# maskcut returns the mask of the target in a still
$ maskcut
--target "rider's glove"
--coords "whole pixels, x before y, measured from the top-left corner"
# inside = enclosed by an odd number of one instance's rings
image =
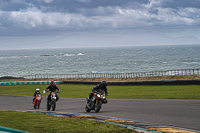
[[[50,92],[46,89],[45,90],[46,92]]]
[[[104,94],[107,96],[108,96],[108,93]]]
[[[60,93],[60,91],[57,92]]]

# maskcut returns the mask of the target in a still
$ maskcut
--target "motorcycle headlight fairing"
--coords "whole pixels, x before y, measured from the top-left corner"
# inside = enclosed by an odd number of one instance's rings
[[[97,97],[100,97],[99,93],[98,95],[97,93]]]

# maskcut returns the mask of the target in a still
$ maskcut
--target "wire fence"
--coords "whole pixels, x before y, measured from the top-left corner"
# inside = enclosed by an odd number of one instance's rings
[[[58,78],[92,78],[130,78],[145,77],[162,76],[170,76],[187,75],[199,75],[200,73],[200,69],[183,69],[179,70],[175,70],[159,71],[143,72],[125,73],[92,73],[74,74],[44,74],[28,75],[24,75],[16,76],[17,78],[34,79],[41,79]]]

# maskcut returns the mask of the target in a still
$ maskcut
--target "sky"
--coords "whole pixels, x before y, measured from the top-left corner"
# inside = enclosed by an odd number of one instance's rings
[[[71,47],[116,46],[122,46],[129,45],[133,46],[144,45],[182,44],[187,43],[196,44],[200,43],[200,0],[0,0],[0,49],[19,48],[17,49],[26,48],[54,48]]]

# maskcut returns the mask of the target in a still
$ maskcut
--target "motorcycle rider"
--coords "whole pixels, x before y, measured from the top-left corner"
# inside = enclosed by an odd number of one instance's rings
[[[35,99],[37,94],[40,94],[42,96],[40,92],[40,89],[38,87],[34,93],[33,98],[33,103]]]
[[[95,86],[97,87],[94,87],[90,90],[93,92],[89,94],[89,100],[90,100],[88,104],[88,106],[90,106],[92,97],[93,97],[95,91],[102,90],[105,92],[105,96],[108,96],[107,87],[107,82],[105,81],[101,81],[101,83],[97,85]],[[107,99],[105,97],[105,101],[104,99],[103,103],[107,103]]]
[[[59,94],[60,92],[60,90],[57,86],[54,81],[51,81],[49,86],[44,90],[47,92],[49,92],[48,89],[51,91],[55,92],[56,94],[56,101],[60,100],[59,99],[59,97],[57,93],[56,92],[57,89]],[[50,95],[49,93],[47,100],[48,100],[48,99]]]

